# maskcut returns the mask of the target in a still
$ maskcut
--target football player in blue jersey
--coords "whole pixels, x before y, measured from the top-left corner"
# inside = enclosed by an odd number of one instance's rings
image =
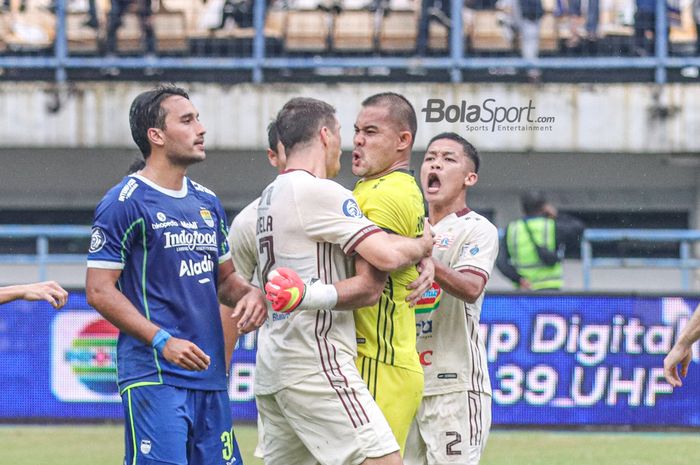
[[[118,383],[125,413],[125,463],[151,464],[238,465],[241,461],[232,426],[230,404],[227,392],[223,324],[233,324],[220,318],[218,300],[233,307],[240,332],[251,331],[263,323],[267,312],[261,292],[235,274],[227,241],[227,222],[222,205],[213,192],[186,177],[187,167],[205,159],[204,129],[196,109],[183,89],[171,86],[158,88],[139,94],[131,105],[129,118],[132,136],[145,159],[144,169],[126,177],[106,194],[96,209],[89,254],[86,287],[88,302],[120,330],[117,349]]]

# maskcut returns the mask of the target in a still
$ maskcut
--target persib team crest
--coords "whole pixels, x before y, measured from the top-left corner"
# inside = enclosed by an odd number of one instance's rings
[[[210,227],[214,227],[214,221],[212,217],[211,213],[208,209],[204,208],[200,208],[200,214],[206,225]]]
[[[432,286],[422,295],[420,299],[417,303],[415,307],[415,313],[420,314],[429,313],[437,309],[439,306],[442,294],[442,290],[437,282],[433,282]]]

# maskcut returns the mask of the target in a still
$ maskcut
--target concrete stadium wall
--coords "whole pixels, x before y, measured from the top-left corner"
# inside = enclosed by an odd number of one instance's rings
[[[659,95],[655,86],[637,84],[593,85],[560,84],[541,86],[490,84],[293,84],[221,86],[213,84],[186,84],[207,128],[207,161],[191,168],[189,176],[215,190],[228,210],[238,210],[258,195],[274,175],[261,149],[266,145],[265,127],[288,98],[299,95],[315,96],[337,106],[345,148],[351,148],[353,122],[363,97],[389,89],[408,95],[419,112],[419,132],[411,166],[418,171],[426,143],[433,134],[451,129],[466,136],[481,150],[483,162],[479,183],[468,195],[471,208],[493,211],[499,227],[518,216],[518,196],[523,189],[538,188],[547,191],[552,201],[562,209],[596,211],[689,211],[692,227],[700,227],[700,161],[700,139],[695,137],[700,121],[700,85],[667,85]],[[120,180],[137,153],[128,131],[127,112],[134,95],[150,87],[140,83],[77,83],[55,114],[46,109],[52,100],[41,83],[1,83],[0,88],[0,213],[5,209],[93,209],[106,190]],[[499,106],[534,106],[539,116],[554,116],[551,132],[482,129],[480,123],[425,123],[425,113],[420,112],[430,99],[445,99],[445,105],[478,105],[491,97]],[[679,290],[680,278],[676,270],[595,270],[593,277],[594,290]],[[35,279],[36,270],[31,267],[1,267],[0,284]],[[49,274],[67,285],[82,286],[82,267],[53,267]],[[581,289],[580,262],[567,260],[567,289]],[[338,181],[351,188],[354,180],[346,160]],[[509,284],[496,272],[490,285],[495,290],[510,289]],[[693,286],[700,289],[700,278]]]
[[[650,84],[553,84],[534,86],[520,84],[354,83],[328,84],[244,84],[232,86],[195,83],[186,85],[208,128],[207,145],[213,149],[253,149],[265,146],[265,126],[287,99],[293,96],[312,96],[328,101],[337,107],[340,122],[345,127],[345,148],[351,144],[352,125],[362,99],[374,93],[389,90],[400,92],[411,100],[419,113],[420,123],[416,147],[423,148],[432,134],[449,129],[467,135],[481,150],[527,152],[687,153],[700,149],[700,139],[694,136],[700,121],[700,85],[679,84],[667,85],[660,89]],[[150,87],[143,83],[81,82],[72,84],[57,112],[47,110],[54,103],[47,84],[27,83],[1,83],[0,88],[0,147],[131,147],[127,118],[130,102],[137,93]],[[480,106],[480,118],[488,119],[495,108],[512,109],[509,115],[515,118],[518,109],[530,108],[531,117],[554,117],[552,122],[535,125],[545,130],[517,130],[517,123],[492,131],[490,123],[448,122],[426,122],[426,116],[440,117],[438,113],[421,112],[430,99],[444,101],[443,110],[450,105]]]

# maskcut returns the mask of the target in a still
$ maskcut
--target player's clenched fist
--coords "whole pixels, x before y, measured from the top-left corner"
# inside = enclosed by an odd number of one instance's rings
[[[207,369],[210,364],[210,357],[205,353],[195,344],[187,340],[171,337],[167,339],[162,351],[163,357],[170,362],[185,369],[193,371],[202,371]]]
[[[282,267],[271,271],[268,275],[268,281],[265,287],[266,295],[266,299],[271,302],[273,310],[278,312],[289,313],[296,309],[300,304],[304,298],[306,291],[306,285],[294,270]]]

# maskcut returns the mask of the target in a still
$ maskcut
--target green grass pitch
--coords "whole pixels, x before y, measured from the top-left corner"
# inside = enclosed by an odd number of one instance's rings
[[[700,433],[643,433],[506,431],[495,430],[491,432],[486,451],[481,461],[481,465],[698,465],[700,461]],[[121,465],[123,458],[122,426],[116,425],[47,426],[0,425],[0,463],[16,465]],[[236,428],[238,441],[243,453],[244,462],[248,465],[261,465],[262,461],[255,459],[252,455],[256,442],[256,431],[254,425],[241,425]]]

